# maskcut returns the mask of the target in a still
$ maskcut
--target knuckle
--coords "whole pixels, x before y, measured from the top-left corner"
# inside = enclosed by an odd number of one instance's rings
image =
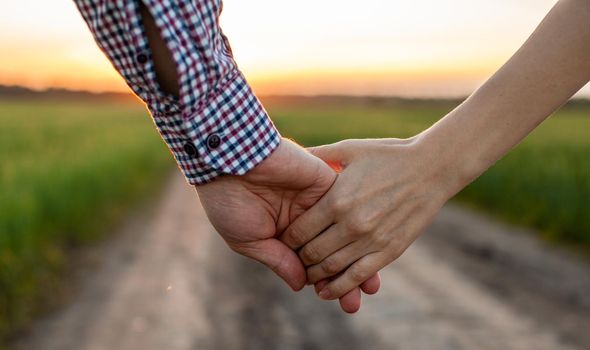
[[[321,264],[322,271],[331,276],[341,271],[341,267],[339,263],[336,259],[332,257],[327,257]]]
[[[228,245],[232,251],[240,255],[254,259],[255,259],[256,253],[257,251],[255,246],[251,243],[248,243],[244,242],[242,243],[232,243],[228,244]]]
[[[239,254],[244,255],[244,249],[242,247],[234,245],[229,245],[229,248],[234,252]]]
[[[348,227],[351,233],[355,236],[363,236],[368,234],[372,232],[373,228],[373,224],[370,222],[366,220],[360,219],[354,219],[349,222]]]
[[[354,282],[359,284],[365,282],[368,278],[370,273],[368,268],[363,264],[359,262],[351,267],[349,272],[351,280]]]
[[[353,139],[349,139],[345,140],[339,141],[336,145],[341,148],[346,149],[353,149],[357,147],[359,145],[360,141],[361,140]]]
[[[345,214],[351,209],[352,205],[351,201],[348,198],[348,196],[340,195],[341,196],[334,197],[330,197],[328,204],[334,213],[339,214]]]
[[[404,237],[406,237],[406,233],[402,230],[398,230],[393,236],[387,244],[387,249],[390,253],[390,257],[394,260],[397,260],[404,253],[408,246],[408,243]]]
[[[318,266],[313,266],[308,269],[307,274],[308,282],[315,284],[326,278],[326,275],[324,271]]]
[[[330,287],[332,296],[335,298],[340,298],[345,295],[348,291],[344,286],[340,286],[334,286]]]
[[[352,146],[352,140],[348,139],[347,140],[343,140],[336,143],[333,145],[339,148],[348,148]]]
[[[390,248],[391,254],[390,252],[392,260],[396,260],[401,257],[405,250],[405,248],[400,244],[395,244]]]
[[[287,231],[286,236],[286,243],[292,247],[290,248],[296,247],[294,248],[300,247],[307,243],[307,239],[303,232],[298,228],[296,227],[292,227]]]
[[[305,263],[309,265],[314,265],[320,262],[320,255],[318,251],[315,246],[311,244],[308,244],[302,248],[299,255],[300,257],[304,262]]]
[[[374,239],[374,243],[377,247],[381,247],[380,248],[389,246],[391,242],[388,234],[381,233],[381,234],[376,235]]]
[[[228,242],[227,244],[230,249],[234,252],[241,254],[245,254],[244,253],[246,249],[245,244],[242,243],[242,244],[234,242]]]
[[[371,228],[373,230],[378,227],[381,222],[382,224],[383,218],[383,212],[380,210],[376,210],[372,209],[374,210],[365,210],[365,214],[364,212],[363,215],[364,220]]]
[[[405,251],[405,250],[404,246],[397,242],[393,243],[390,242],[387,246],[388,254],[387,253],[388,260],[392,262],[395,261],[402,256]]]

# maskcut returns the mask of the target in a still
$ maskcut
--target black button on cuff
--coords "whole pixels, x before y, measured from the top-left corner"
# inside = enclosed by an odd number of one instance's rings
[[[137,54],[136,59],[137,63],[142,64],[146,64],[148,61],[149,57],[147,53],[145,52],[141,52]]]
[[[209,135],[206,141],[208,148],[211,150],[217,149],[221,144],[221,137],[217,134],[212,134],[210,135]]]
[[[198,151],[195,145],[191,142],[187,142],[183,147],[186,154],[192,158],[196,158],[198,155]]]

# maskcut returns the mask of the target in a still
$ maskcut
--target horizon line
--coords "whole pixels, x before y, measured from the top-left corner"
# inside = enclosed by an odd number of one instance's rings
[[[335,93],[333,94],[256,94],[260,99],[271,98],[342,98],[365,99],[381,99],[414,100],[437,101],[463,101],[470,96],[427,96],[429,95],[413,96],[387,95],[383,94],[357,94]],[[4,84],[0,83],[0,98],[12,89],[15,94],[19,89],[20,92],[36,94],[40,95],[53,93],[76,94],[98,97],[105,96],[133,97],[139,99],[132,91],[126,92],[111,90],[113,91],[98,91],[79,89],[73,89],[56,86],[52,87],[37,88],[24,85]],[[579,97],[574,96],[569,100],[576,101],[583,101],[590,102],[590,97],[579,96]]]

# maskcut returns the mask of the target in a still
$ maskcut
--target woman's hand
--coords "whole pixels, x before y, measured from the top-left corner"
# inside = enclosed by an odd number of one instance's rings
[[[280,234],[300,215],[318,201],[328,190],[336,178],[336,173],[322,161],[311,155],[304,149],[289,140],[283,140],[278,149],[258,166],[244,176],[224,176],[208,184],[197,187],[199,197],[210,220],[219,233],[233,250],[267,265],[295,290],[300,290],[307,283],[305,268],[296,254],[276,238]],[[340,301],[343,310],[350,313],[355,312],[360,308],[361,298],[361,290],[368,294],[376,293],[380,285],[380,278],[376,275],[358,288],[343,296]]]
[[[560,0],[518,52],[492,77],[462,104],[433,126],[418,136],[409,140],[383,140],[347,141],[314,149],[313,153],[328,163],[342,166],[343,171],[331,189],[315,206],[300,217],[288,228],[281,239],[292,248],[301,248],[299,254],[307,267],[308,282],[320,282],[320,296],[326,299],[335,299],[361,283],[380,269],[400,256],[430,222],[441,207],[447,200],[491,166],[590,80],[590,2],[586,0]]]
[[[290,248],[299,249],[299,256],[307,267],[308,283],[319,283],[323,287],[319,294],[324,299],[336,299],[354,289],[401,255],[431,221],[444,203],[462,187],[452,173],[452,169],[446,169],[444,159],[437,159],[436,151],[421,146],[418,139],[403,140],[393,139],[378,140],[351,140],[311,149],[312,153],[337,168],[342,167],[339,177],[329,192],[312,208],[297,219],[286,231],[282,239]],[[328,284],[324,279],[332,279]]]

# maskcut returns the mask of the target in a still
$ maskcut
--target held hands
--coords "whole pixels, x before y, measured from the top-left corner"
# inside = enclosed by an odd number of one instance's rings
[[[305,268],[297,254],[277,238],[289,225],[313,205],[330,189],[336,178],[336,173],[322,161],[292,142],[284,140],[276,151],[268,158],[244,176],[224,176],[209,184],[197,187],[200,200],[212,224],[227,243],[234,251],[258,261],[266,265],[287,282],[292,289],[299,290],[307,283]],[[342,309],[348,312],[356,312],[360,306],[361,289],[368,294],[376,293],[380,285],[379,276],[369,276],[340,295]]]
[[[331,300],[341,297],[358,286],[401,255],[433,219],[445,202],[461,188],[456,176],[442,166],[444,162],[432,158],[434,153],[423,147],[417,138],[408,140],[389,139],[379,140],[350,140],[326,146],[310,149],[311,153],[325,161],[342,168],[342,172],[328,193],[319,200],[317,204],[300,216],[286,230],[281,240],[292,249],[299,250],[299,256],[307,268],[308,282],[316,284],[316,290],[322,299]]]
[[[462,187],[458,176],[444,166],[445,161],[433,158],[435,153],[422,145],[419,136],[413,139],[351,140],[306,150],[285,139],[277,150],[257,167],[244,176],[226,176],[196,189],[211,222],[230,247],[237,252],[265,264],[288,283],[293,290],[301,290],[306,283],[314,284],[319,297],[328,300],[340,299],[342,310],[352,313],[360,308],[361,290],[368,294],[375,294],[380,286],[378,271],[399,257],[428,225],[445,202]],[[339,178],[327,164],[340,170]]]

